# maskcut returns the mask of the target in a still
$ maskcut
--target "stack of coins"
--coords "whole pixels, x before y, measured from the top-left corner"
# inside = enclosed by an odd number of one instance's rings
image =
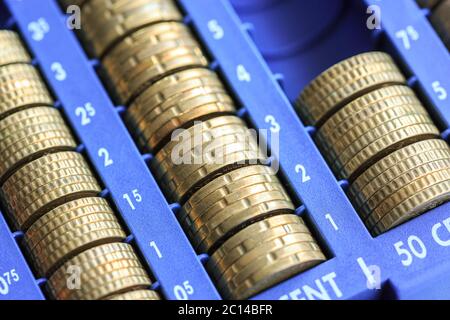
[[[236,114],[235,104],[215,72],[207,69],[207,60],[194,36],[182,22],[182,17],[171,0],[111,1],[88,1],[82,7],[91,21],[83,25],[83,38],[87,48],[101,59],[106,83],[119,102],[126,107],[125,122],[142,150],[154,154],[151,167],[169,201],[182,205],[178,217],[196,250],[212,257],[207,267],[224,298],[246,299],[293,275],[325,260],[324,255],[302,219],[294,215],[294,206],[272,168],[265,166],[267,158],[260,150],[255,133]],[[104,26],[119,25],[115,29]],[[258,241],[252,241],[258,232]],[[151,14],[146,12],[153,7]]]
[[[439,131],[432,121],[426,110],[413,91],[405,85],[405,79],[389,55],[379,52],[369,52],[352,57],[331,67],[314,80],[304,89],[297,102],[297,110],[307,124],[317,127],[316,141],[338,179],[347,179],[350,183],[350,197],[369,230],[376,236],[450,198],[450,167],[447,159],[450,154],[449,146],[443,141],[439,140]],[[428,161],[427,155],[419,156],[423,147],[430,156],[434,153],[441,157],[438,162]]]
[[[432,11],[430,18],[431,23],[441,38],[446,47],[450,50],[450,0],[442,0],[438,6]]]
[[[388,229],[405,221],[450,199],[450,149],[444,140],[431,139],[414,143],[406,147],[397,150],[375,164],[357,178],[350,188],[349,193],[368,228],[375,234],[380,234]]]
[[[0,47],[5,48],[0,51],[0,175],[1,199],[12,222],[16,229],[24,232],[24,246],[30,256],[37,276],[50,279],[47,286],[51,297],[57,299],[106,299],[121,294],[123,299],[133,299],[137,289],[137,297],[158,299],[158,293],[148,290],[151,282],[132,247],[121,242],[125,240],[126,235],[108,202],[97,195],[102,191],[98,182],[83,156],[75,151],[77,144],[59,111],[53,107],[53,101],[37,70],[31,64],[30,58],[16,33],[0,30]]]
[[[150,85],[175,71],[197,66],[207,67],[207,60],[203,54],[199,45],[189,30],[182,22],[182,16],[173,0],[141,0],[137,1],[121,0],[103,0],[99,1],[86,1],[82,7],[82,13],[85,19],[82,30],[81,37],[89,51],[96,57],[101,58],[104,76],[111,91],[121,105],[128,105]]]
[[[215,177],[239,167],[264,161],[264,157],[259,150],[257,143],[253,136],[249,134],[244,122],[236,116],[222,116],[201,122],[189,128],[164,146],[156,155],[153,164],[156,177],[167,192],[170,201],[184,203],[193,193]],[[187,137],[184,142],[183,137]]]
[[[134,1],[120,0],[110,0],[108,1],[83,1],[87,3],[82,7],[82,11],[84,22],[83,32],[82,34],[86,42],[92,49],[93,55],[100,57],[104,56],[109,50],[112,47],[134,31],[144,26],[147,26],[157,22],[169,21],[182,21],[182,16],[176,7],[174,1],[162,0],[156,1],[138,0]]]
[[[234,104],[219,79],[216,73],[204,68],[192,68],[166,77],[155,83],[138,96],[128,110],[125,120],[129,127],[133,128],[132,132],[140,147],[146,151],[153,152],[158,151],[165,144],[172,133],[175,129],[190,127],[194,121],[209,118],[220,115],[233,114],[235,110]]]
[[[208,263],[208,268],[212,273],[218,284],[218,288],[224,293],[225,298],[242,299],[251,296],[260,291],[316,264],[324,259],[322,252],[301,219],[293,215],[279,215],[251,224],[230,238],[212,254],[211,259]]]

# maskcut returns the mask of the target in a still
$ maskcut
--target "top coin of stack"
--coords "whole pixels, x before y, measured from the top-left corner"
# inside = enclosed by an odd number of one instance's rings
[[[1,30],[0,35],[0,42],[2,46],[0,52],[0,67],[10,64],[21,63],[31,63],[31,58],[23,46],[19,37],[17,33],[11,31],[5,30]]]
[[[31,64],[31,58],[23,46],[18,35],[12,31],[0,30],[0,44],[2,49],[0,51],[0,120],[17,111],[26,108],[36,106],[53,106],[53,100],[48,91],[37,70]]]
[[[102,59],[104,78],[120,104],[127,105],[151,84],[169,74],[187,68],[207,65],[207,61],[203,54],[199,45],[187,27],[182,22],[182,16],[173,0],[140,0],[136,1],[122,0],[106,0],[102,1],[88,1],[82,6],[85,22],[81,33],[87,48],[90,48],[94,55]]]
[[[406,80],[390,56],[381,52],[370,52],[354,56],[331,67],[316,78],[303,90],[296,103],[296,108],[304,120],[306,125],[310,125],[319,127],[336,111],[362,94],[383,86],[391,84],[405,84]]]

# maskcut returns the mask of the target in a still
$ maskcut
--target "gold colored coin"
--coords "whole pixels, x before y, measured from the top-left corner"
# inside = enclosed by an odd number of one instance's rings
[[[325,260],[325,258],[317,244],[309,233],[304,232],[304,225],[300,218],[292,215],[278,215],[253,224],[240,231],[224,243],[212,256],[207,266],[216,282],[219,290],[225,299],[246,299],[276,284]]]
[[[369,93],[355,100],[337,112],[318,130],[317,141],[327,159],[338,178],[353,180],[365,169],[394,149],[425,138],[438,137],[439,133],[426,111],[410,88],[403,86],[393,86],[382,88]]]
[[[349,188],[349,196],[369,229],[375,236],[439,204],[450,199],[450,181],[447,177],[450,173],[450,150],[447,144],[441,140],[424,140],[398,150],[385,157],[366,170]]]
[[[273,170],[269,167],[261,166],[249,166],[232,171],[217,178],[196,192],[183,206],[179,218],[195,247],[200,252],[213,252],[215,247],[247,225],[263,218],[282,213],[293,213],[295,208]]]
[[[285,236],[286,232],[298,234],[304,242],[315,242],[308,228],[305,224],[302,218],[292,214],[286,214],[284,215],[278,215],[255,223],[248,226],[225,241],[211,256],[216,257],[208,262],[209,268],[216,277],[220,277],[225,267],[237,261],[243,254],[256,248],[265,240],[270,240],[279,238]],[[251,238],[248,231],[243,231],[250,228],[254,232]]]
[[[151,290],[134,290],[136,291],[132,291],[112,296],[109,297],[108,300],[116,300],[131,301],[152,300],[161,300],[161,299],[160,295],[156,292]]]
[[[430,17],[430,21],[446,46],[449,51],[450,49],[450,0],[443,0],[436,8],[432,13]]]
[[[17,112],[0,121],[0,184],[13,170],[21,165],[46,153],[58,151],[71,150],[76,149],[76,143],[73,138],[69,129],[62,118],[58,110],[52,107],[36,107]]]
[[[424,163],[416,167],[412,168],[387,182],[383,188],[377,189],[374,193],[369,196],[360,209],[361,211],[366,213],[367,219],[370,219],[369,215],[372,215],[374,210],[387,198],[398,190],[403,188],[413,181],[436,171],[440,171],[445,169],[446,167],[450,167],[450,158],[446,158],[437,160]]]
[[[306,124],[320,127],[333,113],[359,96],[382,86],[393,84],[405,84],[406,80],[392,59],[389,55],[381,52],[369,52],[354,56],[339,63],[326,70],[309,84],[303,91],[297,101],[296,107]]]
[[[447,162],[446,168],[439,171],[435,171],[416,179],[404,187],[388,197],[376,208],[368,218],[366,224],[371,231],[376,236],[412,218],[436,207],[441,204],[450,200],[450,167]]]
[[[182,17],[173,0],[104,0],[102,1],[89,1],[84,5],[82,10],[83,18],[83,33],[84,37],[91,48],[95,56],[100,57],[127,35],[145,26],[156,23],[167,21],[182,21]]]
[[[25,243],[28,251],[32,257],[35,265],[38,270],[39,276],[44,277],[48,277],[66,261],[83,251],[103,243],[124,241],[126,236],[107,201],[101,198],[96,197],[78,199],[64,204],[55,208],[45,215],[32,225],[25,235]]]
[[[26,107],[37,106],[49,106],[53,105],[53,101],[45,85],[36,69],[32,65],[24,64],[13,64],[4,67],[0,67],[0,119],[16,111]]]
[[[266,159],[260,150],[255,137],[240,118],[233,116],[222,116],[198,123],[188,129],[181,132],[157,153],[152,163],[156,176],[171,201],[183,203],[188,199],[190,195],[216,177],[232,170],[251,164],[263,163]]]
[[[111,88],[115,91],[121,104],[127,105],[137,96],[143,92],[148,86],[171,73],[187,68],[196,67],[207,66],[207,59],[205,58],[199,45],[190,31],[184,24],[175,22],[163,22],[140,29],[124,39],[118,44],[107,54],[103,60],[103,65],[105,73],[109,78]]]
[[[48,284],[48,288],[52,297],[58,300],[96,300],[105,299],[116,294],[130,290],[147,289],[152,283],[130,244],[120,243],[113,243],[95,247],[85,251],[68,261],[55,272],[49,279]],[[75,273],[78,277],[78,281],[69,281]]]
[[[16,32],[5,30],[0,30],[0,67],[11,64],[22,63],[31,63],[31,58],[27,52],[18,35]]]
[[[40,217],[57,206],[77,198],[93,196],[97,195],[101,190],[93,174],[82,155],[74,152],[58,152],[60,153],[49,154],[31,162],[22,167],[7,179],[2,188],[3,199],[7,206],[8,211],[11,215],[18,229],[25,231]]]
[[[171,135],[174,130],[188,126],[197,119],[235,112],[234,104],[216,74],[208,69],[196,68],[178,72],[159,81],[144,91],[133,103],[129,108],[126,117],[126,121],[131,129],[142,148],[151,151],[159,149],[161,145]]]
[[[413,170],[420,170],[423,165],[441,161],[448,161],[450,158],[450,152],[449,147],[445,141],[437,139],[431,139],[418,142],[398,150],[385,157],[370,167],[357,178],[351,185],[348,193],[355,207],[360,213],[364,220],[372,209],[367,203],[378,192],[386,187],[389,183]]]

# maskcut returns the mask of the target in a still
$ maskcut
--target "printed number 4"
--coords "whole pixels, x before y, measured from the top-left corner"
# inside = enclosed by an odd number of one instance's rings
[[[251,76],[249,72],[246,69],[244,65],[240,64],[241,65],[238,65],[236,70],[237,74],[237,77],[239,81],[244,82],[251,82]]]

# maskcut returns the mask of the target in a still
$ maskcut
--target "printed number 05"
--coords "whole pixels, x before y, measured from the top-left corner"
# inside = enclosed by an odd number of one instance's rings
[[[176,285],[174,288],[174,293],[177,300],[188,300],[188,296],[194,294],[194,288],[190,285],[189,281],[185,281],[184,283],[183,281],[183,286],[180,285]]]

